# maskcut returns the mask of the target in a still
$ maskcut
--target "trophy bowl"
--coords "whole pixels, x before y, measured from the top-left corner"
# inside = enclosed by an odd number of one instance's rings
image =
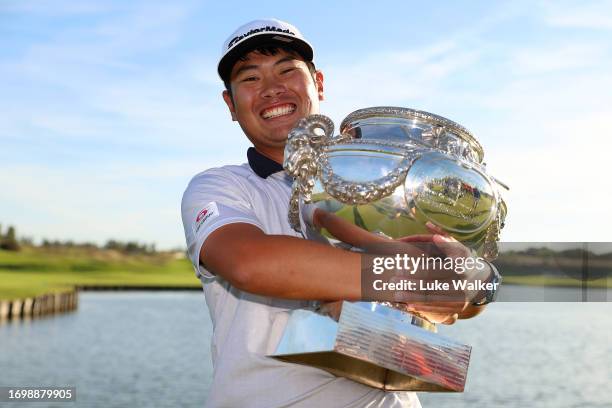
[[[313,115],[302,120],[290,133],[285,153],[285,168],[295,179],[290,208],[290,221],[293,227],[308,236],[322,235],[333,245],[343,245],[328,230],[314,231],[312,226],[298,219],[304,203],[329,212],[365,230],[392,238],[427,233],[426,223],[431,222],[471,248],[479,255],[491,260],[497,257],[497,242],[506,214],[506,206],[500,195],[500,187],[508,188],[486,173],[481,145],[467,129],[445,118],[429,113],[406,108],[390,107],[375,107],[354,111],[341,122],[340,135],[333,137],[333,121],[322,115]]]
[[[431,113],[401,107],[373,107],[353,112],[342,121],[339,135],[333,136],[334,123],[324,115],[312,115],[301,120],[289,134],[285,152],[284,168],[294,179],[288,217],[292,227],[308,238],[344,248],[354,246],[350,234],[342,236],[338,232],[316,227],[306,215],[316,209],[330,213],[349,225],[380,236],[393,239],[419,234],[431,234],[425,224],[430,223],[447,232],[484,259],[493,260],[497,255],[497,243],[507,210],[499,190],[508,187],[486,173],[483,148],[469,131],[455,122]],[[440,391],[463,392],[472,347],[436,334],[436,325],[419,316],[408,313],[403,305],[390,302],[341,302],[341,311],[333,319],[320,310],[299,309],[290,313],[286,329],[273,357],[286,361],[314,366],[370,386],[386,390]]]

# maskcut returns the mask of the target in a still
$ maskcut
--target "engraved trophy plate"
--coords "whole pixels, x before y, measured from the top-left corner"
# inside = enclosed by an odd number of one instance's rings
[[[405,108],[377,107],[354,111],[340,125],[340,135],[333,136],[333,122],[323,115],[312,115],[300,121],[290,133],[285,150],[284,168],[294,179],[289,215],[290,224],[306,237],[342,247],[347,244],[325,229],[317,230],[302,218],[305,204],[329,212],[367,231],[393,238],[429,233],[424,224],[430,222],[443,229],[486,259],[493,260],[497,255],[497,242],[506,214],[506,206],[500,195],[500,187],[508,188],[486,173],[483,148],[468,130],[445,118],[425,112]],[[435,334],[435,325],[401,310],[397,305],[372,302],[344,302],[337,321],[316,311],[302,309],[291,312],[287,328],[273,357],[283,360],[317,367],[371,386],[387,390],[439,391],[464,391],[471,347]]]

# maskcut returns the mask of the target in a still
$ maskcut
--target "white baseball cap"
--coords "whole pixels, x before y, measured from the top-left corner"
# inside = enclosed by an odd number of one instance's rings
[[[312,61],[313,57],[313,48],[305,39],[296,27],[286,22],[272,18],[262,19],[252,21],[241,26],[231,34],[223,44],[222,52],[218,67],[218,73],[222,80],[228,79],[234,64],[242,55],[258,47],[265,46],[283,46],[291,48],[297,52],[307,61]]]

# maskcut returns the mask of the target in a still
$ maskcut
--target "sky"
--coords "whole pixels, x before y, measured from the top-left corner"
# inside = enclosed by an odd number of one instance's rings
[[[612,241],[610,162],[612,142],[612,1],[473,1],[467,2],[361,1],[257,2],[179,1],[62,1],[0,0],[0,224],[17,226],[17,233],[39,242],[43,238],[103,243],[110,239],[133,240],[167,249],[185,247],[180,211],[181,196],[192,175],[211,167],[244,162],[249,144],[236,123],[232,122],[220,95],[223,87],[215,71],[223,42],[240,24],[262,17],[276,17],[296,25],[315,48],[315,62],[325,75],[325,99],[320,109],[337,123],[355,109],[382,105],[403,106],[432,112],[456,121],[472,131],[484,147],[488,172],[512,187],[504,195],[509,211],[502,237],[504,241]]]

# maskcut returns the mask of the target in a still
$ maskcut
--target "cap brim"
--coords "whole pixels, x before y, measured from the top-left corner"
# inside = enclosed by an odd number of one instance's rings
[[[218,73],[223,81],[228,80],[232,69],[235,63],[240,57],[257,48],[269,46],[276,47],[287,47],[293,49],[303,57],[305,61],[312,61],[313,57],[313,49],[306,41],[293,37],[283,35],[278,33],[272,34],[264,34],[253,36],[245,40],[233,48],[220,59],[218,66]]]

